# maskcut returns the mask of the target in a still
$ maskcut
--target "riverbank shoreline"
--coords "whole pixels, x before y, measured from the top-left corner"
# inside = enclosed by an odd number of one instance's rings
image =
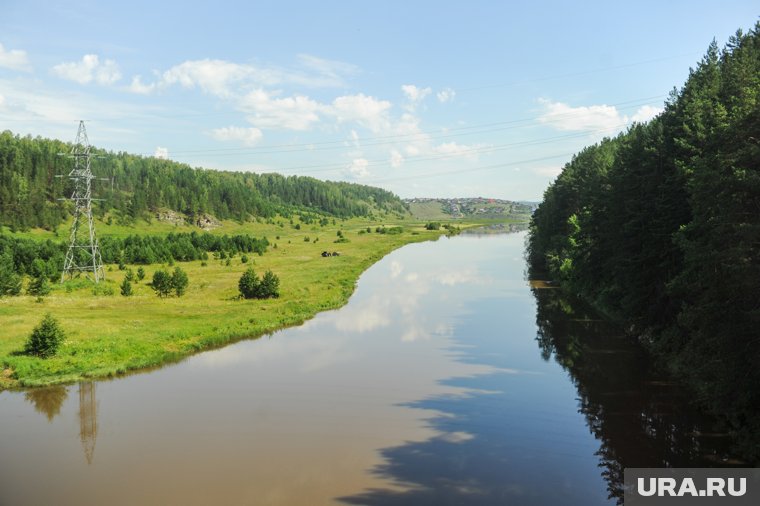
[[[348,302],[362,273],[387,254],[407,244],[438,239],[445,231],[427,231],[423,223],[405,223],[401,234],[376,233],[377,224],[355,220],[347,224],[316,230],[282,230],[269,251],[246,262],[237,257],[228,262],[217,260],[176,263],[189,274],[190,288],[183,298],[157,298],[148,285],[152,273],[162,265],[143,266],[146,272],[145,280],[135,285],[135,296],[122,297],[117,289],[125,274],[112,265],[104,286],[112,289],[111,295],[93,295],[91,286],[69,293],[59,286],[41,302],[32,295],[0,299],[0,316],[8,333],[0,341],[0,390],[14,390],[121,376],[178,362],[194,354],[245,339],[256,339],[282,329],[302,324],[322,312],[340,308]],[[59,320],[68,337],[58,354],[48,360],[19,354],[28,335],[44,314],[49,312]],[[281,278],[281,298],[266,300],[243,300],[237,298],[237,280],[248,266],[260,274],[270,268]],[[322,257],[322,250],[341,251],[338,257]],[[349,241],[333,244],[338,229]],[[464,227],[476,227],[480,223],[466,223]]]

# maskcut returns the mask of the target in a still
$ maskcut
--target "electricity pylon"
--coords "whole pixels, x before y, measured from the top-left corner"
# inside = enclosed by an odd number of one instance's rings
[[[85,127],[84,121],[80,121],[77,137],[69,154],[74,160],[74,166],[68,175],[69,179],[73,181],[74,187],[71,199],[74,203],[73,221],[70,232],[69,245],[65,260],[61,283],[67,278],[71,279],[83,273],[89,278],[91,273],[95,284],[106,277],[95,231],[92,209],[91,181],[95,179],[90,168],[91,159],[90,146]],[[87,235],[84,234],[84,219],[87,223]]]

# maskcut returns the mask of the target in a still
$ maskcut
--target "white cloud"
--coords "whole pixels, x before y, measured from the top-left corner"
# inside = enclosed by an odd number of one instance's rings
[[[168,159],[169,157],[168,150],[166,147],[162,147],[158,146],[155,150],[154,155],[155,158],[162,159]]]
[[[389,125],[388,113],[392,106],[389,101],[381,100],[361,94],[355,95],[340,96],[334,99],[330,108],[326,110],[340,122],[355,122],[375,132],[377,132],[387,129]]]
[[[153,92],[156,87],[156,83],[146,84],[142,83],[140,74],[133,77],[133,78],[128,90],[133,93],[142,94],[149,94]]]
[[[560,102],[554,102],[544,99],[538,99],[544,108],[544,113],[537,119],[542,123],[546,123],[559,130],[566,131],[601,130],[613,130],[621,128],[628,122],[628,118],[621,115],[614,106],[600,105],[573,107]]]
[[[398,168],[402,166],[404,162],[404,157],[400,152],[395,149],[391,151],[390,163],[392,168]]]
[[[454,100],[456,93],[453,89],[449,88],[445,88],[437,93],[436,96],[439,102],[444,103],[449,102]]]
[[[307,130],[320,119],[318,113],[324,109],[323,105],[303,95],[298,95],[282,98],[274,98],[274,94],[261,89],[257,89],[247,94],[240,100],[239,107],[245,112],[249,113],[248,120],[256,127],[297,130]]]
[[[5,103],[5,98],[4,96],[0,94],[0,108],[3,108]]]
[[[254,70],[250,66],[238,64],[222,60],[203,59],[186,61],[169,69],[162,74],[159,85],[163,87],[178,84],[185,88],[192,88],[197,87],[207,93],[222,97],[231,96],[231,85],[250,77]]]
[[[414,111],[417,107],[432,91],[431,87],[420,88],[414,85],[402,85],[401,88],[408,102],[406,108],[411,111]]]
[[[396,278],[402,273],[403,269],[403,265],[397,261],[393,261],[390,266],[391,274],[391,278]]]
[[[663,112],[664,108],[646,105],[639,108],[636,112],[631,118],[631,122],[637,122],[642,123],[646,122],[650,120],[662,112]]]
[[[215,59],[188,60],[171,67],[163,72],[155,83],[143,85],[137,75],[137,83],[129,90],[138,93],[146,93],[176,85],[188,88],[198,88],[207,93],[224,98],[229,98],[254,88],[269,87],[287,84],[310,87],[345,87],[345,76],[350,76],[359,72],[358,67],[344,62],[323,59],[309,55],[303,54],[298,56],[299,65],[295,68],[285,68],[237,63],[225,60]]]
[[[448,142],[446,143],[442,143],[434,147],[433,150],[435,153],[443,155],[447,157],[463,157],[477,158],[478,150],[487,146],[483,144],[470,145],[459,144],[455,142]]]
[[[327,86],[341,87],[345,85],[345,80],[344,76],[353,76],[359,73],[360,68],[352,64],[339,61],[323,59],[312,55],[304,54],[299,54],[298,58],[302,65],[308,69],[315,71],[317,75],[322,77],[323,81],[322,85]],[[314,84],[319,80],[312,78],[312,84]]]
[[[369,163],[367,159],[363,158],[358,158],[353,160],[347,168],[346,175],[353,178],[357,179],[366,177],[370,175],[370,173],[368,170]]]
[[[7,68],[12,70],[27,71],[31,71],[31,66],[25,51],[16,49],[12,50],[6,50],[2,44],[0,44],[0,68]]]
[[[83,84],[87,84],[94,81],[98,84],[105,85],[111,85],[121,79],[121,74],[117,64],[114,60],[106,59],[102,64],[97,54],[85,54],[80,62],[66,62],[56,65],[52,69],[53,73],[64,79],[70,80]]]
[[[239,141],[248,146],[255,145],[262,137],[262,133],[260,129],[252,127],[241,127],[231,126],[212,130],[212,134],[215,139],[224,141],[228,141],[232,140]]]

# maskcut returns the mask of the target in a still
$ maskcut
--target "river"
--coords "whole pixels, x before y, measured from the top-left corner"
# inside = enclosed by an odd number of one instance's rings
[[[19,392],[0,392],[0,505],[201,504],[309,505],[328,504],[414,505],[435,504],[604,505],[619,502],[623,467],[731,465],[727,438],[715,421],[698,416],[675,385],[652,369],[640,349],[574,302],[563,299],[555,288],[532,289],[524,277],[524,233],[492,235],[470,234],[407,246],[385,257],[363,274],[349,303],[339,310],[322,313],[304,325],[208,351],[160,369],[111,380]]]

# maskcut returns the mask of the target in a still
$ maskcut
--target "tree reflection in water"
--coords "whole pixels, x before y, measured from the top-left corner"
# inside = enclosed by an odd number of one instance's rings
[[[709,467],[739,465],[743,464],[729,455],[730,439],[718,421],[697,412],[682,389],[656,368],[639,345],[613,327],[600,320],[582,302],[563,296],[558,289],[533,289],[537,304],[538,341],[543,359],[554,358],[569,374],[578,391],[580,412],[586,417],[589,427],[600,442],[598,454],[610,496],[622,504],[624,467]]]
[[[68,392],[65,386],[58,385],[53,387],[39,388],[25,392],[24,396],[26,401],[30,402],[34,407],[37,412],[45,415],[50,423],[59,414],[62,406],[68,396]]]

